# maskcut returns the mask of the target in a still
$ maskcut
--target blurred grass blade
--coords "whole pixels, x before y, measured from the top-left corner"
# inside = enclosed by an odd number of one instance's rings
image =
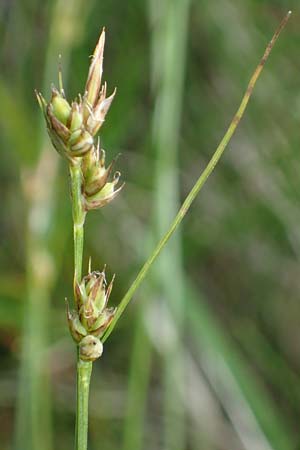
[[[214,153],[211,159],[191,190],[181,207],[179,211],[167,232],[160,240],[150,256],[143,266],[127,292],[120,302],[117,312],[103,339],[103,343],[108,338],[122,314],[132,298],[135,292],[147,274],[150,268],[165,245],[176,230],[181,222],[198,194],[215,168],[232,137],[237,128],[244,113],[256,83],[259,77],[267,59],[271,51],[281,32],[285,26],[291,14],[289,11],[276,30],[251,78],[245,92],[240,105],[229,126],[223,138]]]
[[[22,163],[27,162],[32,158],[33,149],[36,148],[37,138],[34,127],[31,125],[34,123],[34,119],[31,114],[31,112],[24,103],[21,95],[15,95],[14,89],[9,86],[0,77],[0,95],[1,101],[0,116],[2,131],[7,137],[12,148],[17,149],[18,156],[15,160]],[[14,120],[10,120],[13,116]]]
[[[261,333],[256,325],[250,321],[246,323],[244,321],[239,329],[233,330],[234,336],[241,344],[249,357],[254,359],[259,366],[262,372],[271,385],[276,389],[280,390],[285,398],[289,405],[296,407],[300,404],[300,377],[294,369],[288,365],[287,361],[279,352],[274,349],[266,337]],[[281,382],[285,379],[285,383]],[[291,385],[294,388],[291,390]]]
[[[131,363],[129,371],[127,399],[126,404],[126,411],[124,419],[123,438],[123,450],[138,450],[143,448],[143,442],[145,426],[147,398],[150,375],[152,352],[152,347],[144,327],[142,312],[138,311],[135,329],[133,347],[131,353]]]
[[[179,135],[180,137],[182,107],[184,100],[183,95],[189,10],[189,0],[170,0],[163,2],[156,0],[150,0],[150,14],[152,58],[151,64],[152,80],[152,89],[155,101],[152,130],[152,139],[155,161],[153,219],[154,223],[153,238],[158,239],[168,227],[180,206],[180,192],[178,168]],[[178,342],[181,338],[185,319],[184,292],[184,274],[182,268],[181,233],[177,232],[154,268],[154,288],[152,296],[159,297],[161,301],[166,303],[171,311],[176,327],[176,338],[172,340],[166,332],[167,343],[162,354],[163,362],[163,415],[164,419],[163,438],[163,448],[171,450],[183,450],[186,446],[185,410],[181,404],[179,396],[180,387],[184,385],[184,366]],[[162,330],[167,329],[162,319],[161,326]]]
[[[162,234],[174,216],[179,207],[179,190],[177,168],[178,139],[179,137],[183,90],[183,77],[185,70],[185,51],[189,1],[183,0],[169,1],[162,3],[155,0],[149,0],[151,36],[151,48],[152,52],[151,67],[152,88],[155,104],[152,126],[152,139],[154,154],[156,158],[154,184],[154,227],[152,239]],[[149,377],[149,363],[152,347],[145,333],[144,324],[146,320],[146,298],[139,307],[129,381],[128,410],[124,431],[124,450],[140,449],[142,444]],[[178,391],[174,382],[174,373],[179,384],[183,383],[183,370],[176,340],[163,354],[164,366],[164,394],[163,398],[164,420],[164,448],[181,450],[185,447],[185,430],[184,411],[178,398]],[[182,272],[180,235],[178,233],[156,268],[155,280],[152,284],[153,294],[161,296],[169,303],[176,319],[179,333],[182,328],[184,316],[182,280],[183,276]],[[147,297],[151,296],[150,290],[146,288]],[[176,275],[176,283],[174,283],[174,271]],[[146,365],[142,360],[146,357]]]
[[[222,389],[222,384],[226,383],[231,378],[227,378],[229,374],[232,378],[231,385],[236,384],[235,391],[238,387],[240,394],[251,410],[255,419],[259,425],[261,431],[272,449],[277,450],[291,450],[295,448],[294,438],[286,426],[284,416],[280,414],[268,396],[265,390],[256,382],[254,378],[239,352],[231,342],[224,334],[205,305],[197,298],[192,288],[189,288],[187,298],[187,310],[190,334],[194,339],[194,344],[198,348],[200,359],[207,377],[214,387],[216,393],[222,402],[223,391],[227,389],[227,396],[230,402],[229,387],[224,386]],[[224,408],[229,407],[228,414],[233,420],[233,426],[236,426],[234,412],[225,397],[225,401]],[[240,439],[247,438],[243,433],[243,425],[240,431]],[[244,430],[244,434],[249,428],[248,425]],[[223,375],[228,371],[227,376]],[[239,412],[241,415],[242,407]],[[239,420],[240,425],[243,422]]]

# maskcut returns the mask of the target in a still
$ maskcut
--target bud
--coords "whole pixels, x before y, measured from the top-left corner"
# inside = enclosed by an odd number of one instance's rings
[[[106,98],[106,83],[102,89],[98,101],[87,120],[87,128],[90,133],[94,136],[97,134],[105,119],[105,117],[110,107],[116,93],[116,87],[110,97]]]
[[[95,194],[91,196],[85,196],[85,208],[88,212],[88,210],[97,209],[102,207],[109,203],[114,199],[124,186],[124,182],[120,187],[116,189],[116,185],[118,184],[120,176],[120,172],[116,172],[114,176],[113,181],[106,183],[104,187],[100,191]]]
[[[90,335],[88,335],[82,339],[79,344],[79,355],[81,360],[90,362],[94,361],[100,357],[102,355],[103,351],[103,345],[99,339],[94,336]]]
[[[93,54],[88,76],[85,87],[84,104],[85,107],[84,112],[84,117],[86,121],[86,126],[89,133],[93,136],[97,134],[104,120],[116,93],[116,88],[109,98],[106,98],[106,93],[107,87],[105,82],[102,87],[101,85],[103,69],[103,58],[105,39],[105,30],[103,29]]]
[[[93,150],[86,155],[83,162],[82,169],[85,182],[84,185],[84,194],[86,210],[97,209],[107,204],[116,197],[125,184],[123,184],[117,188],[118,183],[121,175],[120,172],[115,172],[114,176],[112,181],[108,181],[110,175],[112,171],[115,160],[113,160],[109,166],[105,169],[105,152],[102,148],[100,151],[100,144],[98,140],[97,148],[93,148]]]
[[[101,86],[103,67],[103,59],[105,39],[105,30],[103,29],[93,54],[91,63],[85,88],[85,94],[83,99],[84,107],[84,117],[87,130],[92,136],[96,135],[103,123],[115,95],[116,89],[107,99],[106,96],[107,86],[105,82],[103,86]]]
[[[53,88],[52,91],[52,97],[51,102],[53,115],[63,124],[66,125],[71,113],[71,108],[69,104],[55,88]]]
[[[101,84],[103,69],[103,59],[105,40],[105,30],[104,27],[100,36],[92,57],[92,62],[91,62],[85,88],[86,95],[86,99],[88,103],[92,108],[94,107],[98,97]]]
[[[71,132],[75,132],[81,129],[83,122],[83,117],[80,111],[80,109],[78,103],[74,102],[72,104],[72,113],[70,121],[70,130]]]
[[[81,323],[77,312],[75,311],[70,311],[68,303],[66,299],[67,315],[67,319],[71,335],[76,342],[78,343],[88,334],[84,327]]]

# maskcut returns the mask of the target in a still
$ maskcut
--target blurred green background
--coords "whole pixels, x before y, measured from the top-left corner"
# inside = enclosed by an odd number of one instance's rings
[[[62,55],[65,89],[69,99],[83,91],[88,68],[88,62],[103,25],[108,30],[103,73],[110,91],[117,85],[118,92],[100,135],[109,161],[120,153],[117,164],[127,185],[118,199],[100,211],[88,215],[86,226],[85,271],[91,254],[94,269],[107,264],[108,278],[117,273],[110,304],[117,306],[158,237],[166,230],[177,209],[212,154],[236,110],[249,79],[279,21],[290,8],[294,11],[262,74],[246,114],[223,159],[130,305],[105,347],[103,357],[94,364],[90,404],[90,450],[295,450],[300,448],[300,159],[299,155],[300,91],[300,21],[299,2],[279,0],[132,0],[128,2],[119,0],[0,0],[1,71],[0,76],[0,182],[1,189],[0,248],[0,424],[1,450],[48,450],[73,448],[75,397],[75,350],[66,326],[64,297],[72,297],[73,249],[67,166],[50,146],[33,90],[38,87],[48,99],[52,82],[57,83],[58,54]]]

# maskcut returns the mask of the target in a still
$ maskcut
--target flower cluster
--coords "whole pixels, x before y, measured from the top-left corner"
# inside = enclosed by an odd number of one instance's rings
[[[107,285],[104,268],[102,272],[96,271],[89,271],[88,275],[83,278],[81,283],[75,283],[75,301],[76,309],[72,311],[67,306],[67,317],[70,331],[73,338],[79,345],[81,359],[90,361],[98,358],[102,354],[103,348],[100,339],[111,322],[116,312],[116,308],[108,308],[107,305],[112,288],[114,277],[111,281],[109,285]]]
[[[107,83],[102,84],[103,60],[105,37],[104,29],[101,34],[92,58],[86,83],[84,95],[79,95],[77,99],[70,104],[66,99],[62,83],[62,78],[60,73],[60,90],[52,86],[52,95],[48,104],[41,93],[36,92],[37,98],[46,120],[47,130],[53,145],[60,154],[69,160],[70,164],[78,164],[80,159],[83,181],[83,188],[84,206],[86,210],[99,208],[110,202],[124,186],[116,187],[120,177],[120,172],[115,173],[112,181],[108,181],[112,170],[112,164],[105,169],[105,153],[100,148],[100,141],[95,145],[94,139],[104,122],[106,115],[115,96],[116,90],[107,98]]]
[[[86,83],[84,95],[79,95],[71,104],[67,101],[63,87],[61,69],[59,73],[59,89],[52,87],[52,94],[49,103],[45,100],[41,93],[36,92],[37,98],[44,115],[49,136],[53,145],[59,154],[66,158],[70,165],[71,183],[73,199],[73,212],[74,228],[83,229],[84,220],[87,211],[102,207],[114,199],[124,185],[118,186],[120,173],[116,172],[112,175],[115,160],[105,167],[105,151],[101,149],[99,137],[95,143],[95,137],[104,122],[107,113],[114,98],[116,90],[108,97],[106,82],[102,86],[103,58],[105,39],[105,30],[101,34],[92,58]],[[100,339],[115,315],[116,308],[108,308],[107,303],[112,289],[113,279],[108,286],[105,277],[105,271],[90,271],[81,281],[77,281],[76,270],[77,261],[75,265],[75,278],[74,285],[75,309],[71,311],[67,303],[67,317],[70,331],[79,348],[80,359],[84,361],[93,361],[101,356],[103,350],[103,346]]]

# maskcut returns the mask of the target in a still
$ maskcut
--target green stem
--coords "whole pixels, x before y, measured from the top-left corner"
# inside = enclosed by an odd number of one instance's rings
[[[127,292],[119,304],[117,312],[114,318],[101,341],[105,342],[113,330],[117,322],[132,298],[135,292],[145,277],[153,263],[156,259],[165,245],[176,230],[188,211],[193,202],[217,164],[231,139],[238,126],[246,108],[253,91],[255,85],[266,62],[271,51],[281,32],[285,26],[291,14],[290,10],[279,25],[267,47],[249,82],[239,107],[230,124],[225,134],[212,157],[204,170],[189,193],[178,212],[166,233],[160,240],[150,256],[143,266]]]
[[[72,201],[72,206],[74,238],[74,290],[76,283],[81,283],[82,273],[83,250],[85,213],[82,200],[82,179],[81,162],[79,157],[74,164],[70,164],[71,189]],[[89,389],[92,367],[92,363],[82,361],[79,357],[79,352],[77,352],[77,401],[76,416],[75,439],[75,450],[87,450],[88,422],[88,411]]]
[[[81,360],[78,355],[77,362],[77,416],[76,427],[75,450],[87,450],[88,426],[88,413],[89,391],[90,382],[92,370],[92,362],[85,362]]]

